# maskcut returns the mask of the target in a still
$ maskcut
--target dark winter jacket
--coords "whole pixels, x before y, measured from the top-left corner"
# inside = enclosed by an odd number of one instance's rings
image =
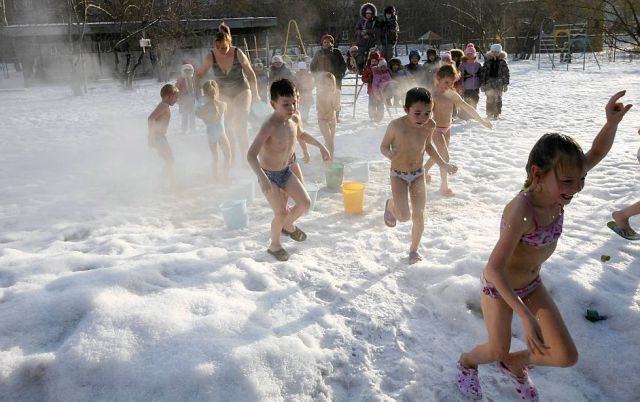
[[[393,13],[390,19],[385,16],[380,17],[379,22],[381,31],[380,38],[380,44],[383,46],[394,46],[397,44],[399,27],[397,20],[397,16]]]
[[[312,73],[325,72],[331,72],[339,82],[344,77],[346,70],[346,62],[340,50],[332,47],[333,48],[327,49],[321,48],[314,56],[310,66],[310,70]]]
[[[361,17],[356,26],[356,45],[360,48],[370,49],[379,43],[379,23],[377,20],[377,9],[375,5],[371,3],[364,3],[360,9],[360,15]],[[373,16],[371,20],[367,20],[365,17],[365,12],[368,8],[373,12]]]
[[[509,69],[506,61],[507,57],[507,53],[503,51],[496,57],[492,57],[490,53],[485,54],[485,62],[481,71],[481,88],[484,92],[488,89],[503,91],[509,84],[509,77],[510,79]]]

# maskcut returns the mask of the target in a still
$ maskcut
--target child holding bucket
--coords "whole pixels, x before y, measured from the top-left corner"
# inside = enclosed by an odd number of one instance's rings
[[[433,134],[434,143],[439,153],[445,161],[449,161],[448,145],[450,141],[452,117],[455,109],[460,110],[489,129],[493,125],[487,120],[482,118],[474,108],[464,101],[461,97],[454,89],[454,84],[460,77],[459,73],[454,65],[444,64],[438,71],[435,76],[433,98],[435,105],[433,109],[434,113],[433,117],[436,124],[436,128]],[[443,195],[449,197],[454,196],[454,192],[448,187],[448,179],[446,170],[440,168],[441,175],[440,192]],[[430,184],[431,177],[428,173],[429,169],[434,165],[434,161],[430,159],[425,165],[425,181]]]
[[[432,137],[435,127],[435,122],[431,119],[432,105],[430,92],[424,88],[416,87],[407,92],[404,105],[406,115],[390,122],[380,147],[381,153],[391,161],[390,179],[392,194],[392,198],[387,200],[385,206],[384,221],[387,226],[394,227],[397,221],[405,222],[411,218],[413,223],[412,230],[412,239],[409,251],[409,264],[414,264],[422,259],[418,252],[418,246],[424,230],[424,212],[426,199],[425,188],[424,171],[422,164],[425,151],[444,170],[452,174],[457,171],[457,167],[444,160],[437,151],[432,144]],[[408,197],[412,203],[410,211]]]
[[[326,72],[321,75],[321,81],[318,87],[317,114],[318,124],[325,141],[325,145],[331,155],[334,156],[334,144],[337,122],[337,116],[340,110],[341,95],[340,90],[337,89],[335,76],[331,72]]]
[[[539,400],[538,392],[528,375],[527,366],[534,365],[557,367],[571,367],[578,361],[578,353],[569,332],[555,303],[540,277],[541,265],[553,255],[563,230],[564,208],[584,188],[586,174],[607,155],[614,141],[618,125],[632,106],[617,102],[626,93],[622,90],[611,97],[605,108],[606,122],[594,139],[590,149],[585,153],[574,139],[563,134],[549,133],[542,136],[531,149],[526,166],[527,177],[523,188],[506,206],[503,211],[499,237],[482,274],[481,307],[489,338],[468,352],[462,353],[457,363],[457,384],[460,391],[466,398],[483,399],[478,374],[479,365],[493,363],[503,375],[510,380],[522,400],[534,402]],[[521,338],[526,346],[523,350],[511,352],[513,313],[519,316],[523,328]]]
[[[174,168],[174,157],[166,137],[166,133],[171,117],[170,107],[174,105],[178,99],[179,91],[177,87],[171,84],[166,84],[161,88],[160,95],[162,100],[148,118],[148,146],[155,149],[164,162],[162,173],[164,184],[171,189],[175,186]]]
[[[296,112],[297,102],[295,87],[292,82],[287,79],[281,79],[272,84],[270,89],[271,105],[275,111],[263,124],[247,153],[247,159],[250,166],[257,176],[261,190],[269,203],[274,213],[274,217],[271,223],[271,242],[267,252],[280,261],[285,261],[289,260],[289,254],[281,245],[281,234],[285,234],[296,241],[304,241],[307,236],[303,231],[293,224],[310,206],[311,201],[302,183],[292,171],[291,166],[297,139],[301,131],[299,123],[292,118]],[[293,208],[288,208],[284,197],[284,193],[295,201]],[[329,159],[329,153],[323,145],[318,143],[319,147],[324,159]]]
[[[230,144],[225,132],[224,119],[224,114],[226,110],[226,103],[219,100],[219,92],[217,83],[213,80],[206,81],[202,88],[203,93],[207,100],[207,103],[197,109],[196,115],[204,121],[206,125],[206,131],[213,162],[213,172],[214,180],[218,181],[219,177],[217,168],[218,162],[218,153],[217,149],[219,144],[224,157],[222,182],[230,182],[231,151]]]

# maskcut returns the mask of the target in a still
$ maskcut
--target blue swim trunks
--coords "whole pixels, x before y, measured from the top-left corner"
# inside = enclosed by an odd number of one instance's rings
[[[274,171],[262,169],[271,182],[278,186],[280,188],[284,188],[292,174],[292,171],[289,164],[283,169],[278,171]]]

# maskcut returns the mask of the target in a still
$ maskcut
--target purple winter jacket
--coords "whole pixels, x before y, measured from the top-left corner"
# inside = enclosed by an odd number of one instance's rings
[[[476,61],[472,62],[465,62],[460,63],[460,72],[463,82],[464,90],[474,90],[479,89],[481,85],[480,76],[481,69],[482,67],[480,63]]]

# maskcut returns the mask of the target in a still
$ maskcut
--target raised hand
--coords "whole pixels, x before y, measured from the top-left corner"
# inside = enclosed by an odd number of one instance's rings
[[[607,122],[615,124],[619,124],[625,114],[629,111],[632,106],[631,104],[625,105],[621,102],[617,102],[620,98],[626,94],[626,89],[613,95],[605,107]]]

